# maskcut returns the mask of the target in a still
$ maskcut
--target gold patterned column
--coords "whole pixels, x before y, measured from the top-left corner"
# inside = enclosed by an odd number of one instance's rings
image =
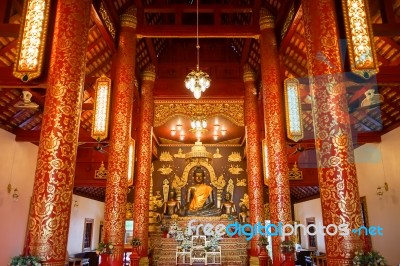
[[[43,115],[37,165],[36,169],[32,200],[32,206],[28,228],[28,242],[30,253],[40,257],[44,266],[64,266],[65,262],[71,206],[80,118],[82,105],[83,89],[85,73],[85,63],[88,31],[89,31],[90,6],[91,0],[71,0],[69,1],[57,1],[53,40],[48,77],[48,86],[46,94],[44,114]]]
[[[253,224],[264,221],[263,208],[263,185],[261,157],[261,146],[258,122],[258,106],[257,91],[255,81],[255,72],[247,65],[245,65],[243,75],[245,90],[245,97],[244,102],[245,106],[244,111],[245,117],[245,123],[247,131],[247,139],[246,143],[248,187],[251,188],[248,192],[249,196],[250,214],[250,223]],[[258,236],[252,239],[251,244],[251,256],[258,256],[258,244],[257,246]]]
[[[135,181],[134,210],[134,236],[140,238],[142,242],[142,261],[146,261],[148,249],[148,234],[149,212],[149,203],[150,191],[151,173],[152,151],[152,135],[151,135],[153,123],[154,110],[153,91],[155,79],[155,69],[154,65],[150,65],[143,73],[141,89],[140,116],[140,121],[138,141],[138,146],[137,177]]]
[[[112,126],[110,141],[110,149],[108,165],[108,173],[106,189],[104,235],[105,241],[113,243],[115,248],[113,253],[110,257],[110,265],[120,266],[123,262],[126,209],[128,166],[128,158],[131,135],[132,108],[134,92],[134,88],[136,48],[136,8],[130,7],[121,17],[121,24],[117,54],[116,67],[113,91]]]
[[[279,58],[274,27],[274,17],[264,8],[260,10],[260,44],[261,66],[264,118],[267,147],[269,174],[268,181],[269,191],[270,217],[271,223],[276,224],[280,222],[284,224],[291,222],[291,212],[288,163],[287,159],[286,148],[283,91],[283,83],[280,75]],[[283,260],[280,255],[280,248],[281,238],[278,236],[272,237],[273,259],[273,265],[281,265]]]
[[[342,81],[342,64],[338,41],[339,37],[334,0],[303,0],[302,2],[309,75],[311,91],[313,116],[317,156],[320,191],[324,225],[333,224],[348,224],[350,229],[357,228],[361,225],[361,216],[359,195],[350,125],[345,87]],[[328,265],[352,265],[352,259],[354,251],[362,247],[362,241],[356,235],[342,236],[337,235],[332,236],[326,235],[325,239]]]

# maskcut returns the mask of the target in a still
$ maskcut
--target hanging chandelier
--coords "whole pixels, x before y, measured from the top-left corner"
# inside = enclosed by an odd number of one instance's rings
[[[197,61],[196,70],[192,70],[186,77],[185,80],[185,87],[191,91],[194,95],[195,98],[198,99],[201,97],[201,93],[205,91],[210,85],[211,80],[209,76],[206,72],[201,71],[199,68],[199,48],[200,50],[199,41],[199,0],[196,1],[197,4],[196,11],[197,18],[196,16],[196,37]]]

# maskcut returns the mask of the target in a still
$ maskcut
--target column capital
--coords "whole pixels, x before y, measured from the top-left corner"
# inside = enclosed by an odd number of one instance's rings
[[[260,20],[259,22],[261,31],[262,30],[272,28],[276,27],[275,26],[275,19],[271,12],[267,9],[265,8],[261,8],[260,13]]]
[[[135,29],[136,29],[137,25],[137,10],[134,6],[130,6],[126,11],[125,13],[121,15],[121,27],[129,27]]]
[[[142,79],[143,81],[147,80],[148,81],[153,81],[154,83],[156,76],[156,70],[154,65],[152,64],[148,65],[142,74]]]
[[[252,68],[247,64],[245,66],[244,64],[243,71],[243,80],[244,82],[255,81],[256,79],[256,75]]]

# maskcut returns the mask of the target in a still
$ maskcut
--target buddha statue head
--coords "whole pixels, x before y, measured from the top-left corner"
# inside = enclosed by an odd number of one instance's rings
[[[203,170],[199,167],[197,167],[194,171],[193,175],[194,179],[194,183],[197,184],[203,184],[204,182],[204,177],[205,175]]]

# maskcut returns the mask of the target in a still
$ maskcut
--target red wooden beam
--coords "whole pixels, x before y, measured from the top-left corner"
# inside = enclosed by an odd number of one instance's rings
[[[395,83],[400,84],[400,66],[381,66],[380,65],[378,74],[376,76],[377,83],[380,84]]]
[[[381,134],[383,134],[383,132],[358,132],[354,138],[353,136],[353,144],[360,144],[373,143],[377,143],[381,142]],[[297,142],[295,142],[291,140],[287,140],[288,145],[289,144],[313,144],[315,143],[314,136],[312,136],[306,132],[304,139],[301,140]]]
[[[0,70],[0,87],[1,89],[20,88],[45,88],[47,87],[47,83],[46,78],[42,77],[32,80],[28,82],[24,82],[17,78],[13,76],[13,67],[11,66],[9,67],[1,67]]]
[[[138,26],[137,31],[137,36],[140,38],[148,37],[146,38],[196,38],[196,26],[178,25],[146,25],[142,26]],[[199,26],[199,37],[202,38],[258,38],[260,32],[258,28],[254,26],[240,26],[222,25],[217,27],[206,25],[208,26]]]
[[[91,17],[97,26],[101,34],[108,45],[112,52],[113,54],[116,50],[116,46],[114,40],[108,30],[105,26],[100,18],[99,13],[98,15],[97,11],[93,5],[91,7]]]
[[[158,62],[156,53],[153,42],[151,39],[147,38],[145,38],[145,42],[152,62],[156,68],[157,70],[158,68]]]
[[[205,5],[201,4],[198,9],[199,13],[253,13],[253,6],[249,5],[225,5],[221,4]],[[156,4],[152,4],[144,7],[143,12],[146,13],[172,13],[170,14],[179,13],[196,13],[196,5],[176,4],[160,5]]]
[[[0,36],[3,37],[9,37],[18,38],[20,26],[20,24],[0,24]]]
[[[400,34],[400,23],[391,23],[389,24],[372,24],[372,25],[374,36],[392,36],[390,37],[399,36]]]
[[[302,15],[302,10],[299,8],[298,8],[295,15],[293,20],[287,31],[280,44],[279,50],[281,54],[283,54],[289,44],[291,39],[296,32],[296,29],[299,23],[301,23]]]
[[[19,129],[17,129],[13,132],[16,136],[15,140],[21,142],[31,142],[35,143],[39,142],[41,130],[28,130],[30,131]],[[97,143],[96,139],[91,138],[89,134],[80,130],[78,141],[78,142],[91,143]]]
[[[380,5],[381,15],[383,23],[395,23],[396,21],[396,16],[394,12],[393,6],[394,2],[393,0],[381,0],[380,2],[379,0],[381,7]]]
[[[252,39],[246,39],[243,47],[242,52],[240,64],[243,68],[244,65],[247,61],[249,52],[250,52],[251,45]]]

